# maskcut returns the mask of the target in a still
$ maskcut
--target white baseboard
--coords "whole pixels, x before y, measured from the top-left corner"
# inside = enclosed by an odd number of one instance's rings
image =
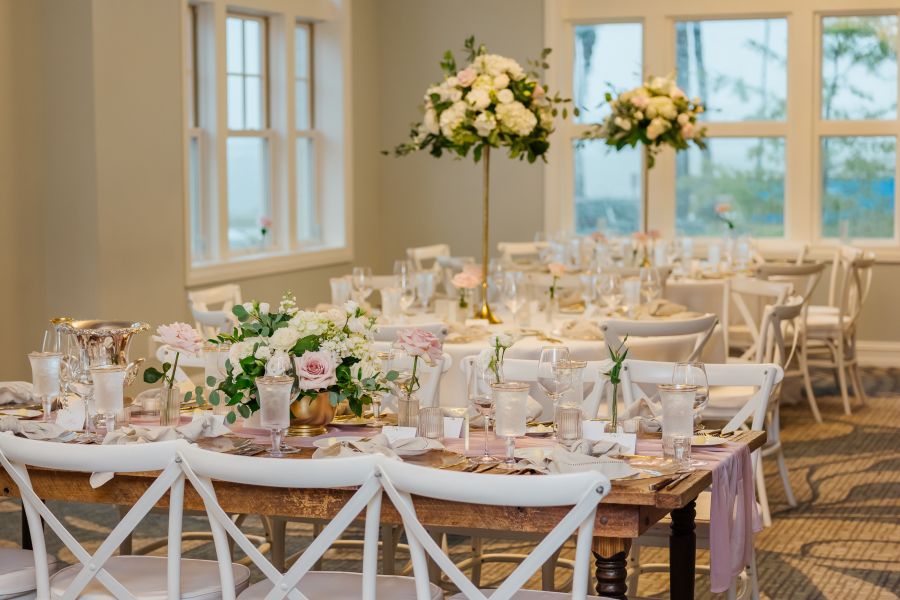
[[[900,341],[870,341],[860,340],[858,343],[858,358],[861,366],[866,366],[886,368],[891,367],[900,368]]]

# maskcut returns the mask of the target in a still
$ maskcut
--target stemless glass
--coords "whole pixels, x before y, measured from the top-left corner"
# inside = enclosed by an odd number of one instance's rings
[[[511,467],[515,465],[515,439],[525,435],[526,431],[527,409],[527,401],[530,384],[523,382],[506,381],[492,384],[491,388],[495,414],[495,436],[505,438],[506,444],[506,452],[505,463]]]
[[[490,369],[481,368],[476,361],[470,369],[467,387],[468,399],[470,403],[483,418],[484,426],[484,432],[483,455],[470,459],[472,463],[481,464],[498,462],[497,458],[491,455],[488,449],[488,433],[490,417],[493,411],[493,397],[491,391],[491,385],[494,381]]]
[[[662,296],[662,287],[659,275],[659,270],[654,267],[643,267],[640,271],[640,293],[644,304],[649,304],[658,299]]]
[[[673,440],[677,437],[691,438],[693,434],[693,406],[697,387],[692,385],[674,384],[661,384],[657,386],[662,406],[662,434],[663,456],[669,459],[675,459]]]
[[[368,267],[354,267],[352,273],[352,283],[357,296],[357,300],[360,304],[364,302],[373,291],[372,284],[372,270]]]
[[[263,376],[256,378],[255,382],[257,387],[260,407],[260,426],[271,431],[271,448],[268,455],[276,458],[285,456],[299,451],[299,449],[284,445],[282,441],[285,430],[289,427],[290,415],[291,392],[294,381],[293,377],[287,376]]]
[[[94,383],[94,405],[96,413],[102,417],[105,423],[106,433],[116,430],[117,417],[120,413],[124,414],[124,385],[127,367],[119,365],[106,365],[90,368],[91,377]]]
[[[28,356],[32,371],[33,394],[40,398],[43,411],[43,421],[51,421],[53,400],[60,395],[60,374],[63,355],[58,352],[30,352]]]
[[[623,296],[622,293],[621,279],[617,273],[607,272],[609,273],[603,273],[599,276],[598,291],[601,299],[608,308],[611,313],[616,312],[621,304]]]
[[[423,311],[427,313],[431,299],[435,292],[436,286],[436,273],[432,271],[422,271],[415,274],[416,291],[420,300]]]

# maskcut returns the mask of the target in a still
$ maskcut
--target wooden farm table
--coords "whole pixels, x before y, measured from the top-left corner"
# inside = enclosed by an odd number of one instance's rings
[[[695,498],[712,483],[711,471],[698,469],[671,490],[651,492],[645,484],[632,481],[616,482],[612,490],[599,506],[596,517],[594,547],[596,566],[596,590],[599,595],[625,600],[626,596],[626,560],[632,539],[638,537],[667,514],[671,514],[670,569],[671,599],[688,600],[694,598],[695,560]],[[549,532],[568,511],[569,507],[549,508],[474,505],[427,498],[416,498],[416,512],[423,524],[439,529],[481,530],[487,538],[494,532],[500,537],[508,533],[541,534]],[[354,492],[340,489],[280,489],[216,482],[217,499],[227,513],[332,519]],[[118,474],[108,483],[97,489],[91,487],[86,473],[37,469],[30,469],[30,477],[36,492],[42,499],[131,506],[142,496],[155,477],[154,473]],[[763,445],[766,435],[762,430],[737,433],[731,441],[747,444],[752,451]],[[0,470],[0,494],[18,498],[18,491],[4,470]],[[184,499],[185,509],[204,510],[201,498],[187,485]],[[382,523],[400,525],[400,516],[389,502],[384,502]],[[307,449],[300,457],[309,457],[312,451]],[[159,506],[167,506],[165,496]]]

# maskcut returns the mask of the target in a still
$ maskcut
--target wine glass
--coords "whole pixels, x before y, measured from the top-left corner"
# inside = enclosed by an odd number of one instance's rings
[[[645,304],[649,304],[658,299],[662,296],[662,286],[660,280],[658,268],[648,267],[644,267],[640,269],[640,294]]]
[[[564,346],[548,346],[542,348],[539,360],[537,382],[552,401],[555,409],[559,399],[571,386],[571,369],[559,368],[569,361],[569,349]]]
[[[488,447],[488,436],[489,422],[494,408],[491,390],[491,385],[495,380],[489,368],[485,365],[480,365],[478,361],[474,361],[471,366],[467,383],[467,393],[469,402],[483,418],[484,426],[484,437],[483,452],[481,456],[470,459],[473,464],[497,463],[498,459],[490,454]]]
[[[373,421],[369,424],[372,426],[382,426],[387,424],[381,417],[381,408],[383,396],[385,392],[381,391],[377,391],[372,394],[372,401]],[[393,352],[395,348],[391,347],[386,351],[381,351],[377,352],[377,357],[380,363],[382,376],[386,376],[391,369],[394,362]]]
[[[503,300],[504,304],[512,315],[514,319],[525,303],[525,299],[523,291],[523,273],[519,271],[507,271],[504,275],[502,291]]]
[[[284,445],[283,440],[284,434],[289,425],[290,417],[291,391],[295,379],[290,376],[262,376],[255,379],[260,407],[260,426],[270,430],[271,435],[271,448],[268,455],[276,458],[285,456],[299,451],[299,449]]]
[[[593,310],[593,305],[597,298],[598,290],[597,291],[598,276],[592,273],[580,275],[581,289],[581,294],[585,304],[585,314],[587,315],[592,308]]]
[[[597,286],[600,298],[608,308],[611,313],[617,312],[623,298],[621,282],[621,278],[615,273],[610,272],[599,275],[599,281]]]
[[[430,301],[435,292],[436,284],[436,274],[432,271],[422,271],[415,274],[416,291],[422,305],[423,311],[427,312]]]
[[[361,305],[373,291],[372,282],[372,270],[368,267],[354,267],[352,273],[352,283],[357,296],[357,300]]]
[[[399,285],[402,285],[405,280],[409,280],[411,278],[413,271],[413,264],[408,260],[395,260],[393,267],[393,274],[397,277]]]
[[[399,303],[401,311],[401,322],[405,321],[407,313],[415,302],[416,296],[416,290],[411,280],[405,280],[401,279],[399,286],[400,290]]]
[[[693,409],[694,414],[701,414],[703,409],[708,405],[709,388],[708,379],[704,364],[701,362],[678,362],[673,369],[672,383],[678,385],[688,385],[696,387],[695,397]],[[706,465],[708,462],[695,459],[691,459],[690,466],[695,467]],[[702,428],[702,422],[698,425]]]

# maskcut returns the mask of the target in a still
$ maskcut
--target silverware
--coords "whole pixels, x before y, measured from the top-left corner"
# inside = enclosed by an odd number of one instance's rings
[[[664,487],[675,479],[674,475],[663,479],[659,481],[649,485],[649,490],[655,492],[659,490]]]
[[[683,473],[677,477],[665,486],[664,490],[670,490],[677,486],[680,482],[687,478],[693,471],[689,471],[684,473]]]

